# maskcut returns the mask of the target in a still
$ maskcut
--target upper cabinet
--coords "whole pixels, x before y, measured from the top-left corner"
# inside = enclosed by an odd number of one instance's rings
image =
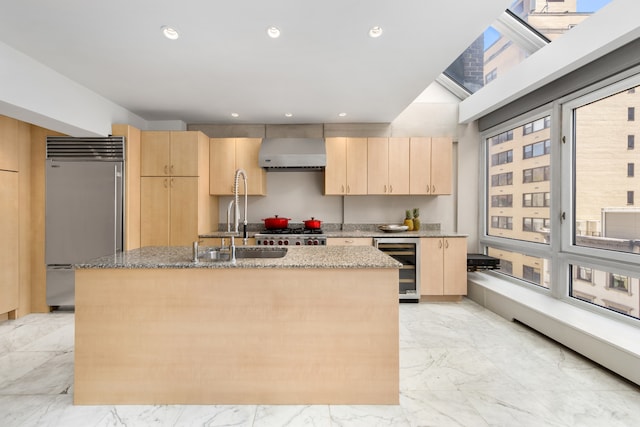
[[[141,135],[141,176],[199,176],[199,146],[199,140],[206,137],[203,133],[196,131],[144,131]]]
[[[409,169],[408,167],[410,159],[410,142],[409,138],[368,138],[367,142],[368,154],[368,185],[367,194],[386,195],[404,195],[409,194]]]
[[[234,179],[236,169],[243,169],[246,173],[247,177],[248,195],[266,195],[266,171],[259,166],[258,158],[261,142],[261,138],[210,138],[210,152],[209,156],[210,174],[209,190],[211,195],[233,195]],[[239,192],[244,195],[244,184],[240,178],[239,187]]]
[[[363,195],[367,194],[368,167],[367,142],[367,138],[356,138],[334,137],[332,138],[326,138],[326,144],[327,164],[325,170],[325,195]]]
[[[19,150],[18,146],[20,127],[20,121],[4,116],[0,116],[0,170],[17,171],[19,170]]]
[[[438,195],[451,194],[452,190],[452,175],[453,171],[452,166],[452,139],[448,137],[428,138],[430,137],[412,137],[410,140],[410,156],[409,167],[410,179],[409,177],[410,194],[415,195]]]

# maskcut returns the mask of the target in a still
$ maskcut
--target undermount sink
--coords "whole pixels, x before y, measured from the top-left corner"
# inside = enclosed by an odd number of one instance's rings
[[[281,258],[285,256],[287,252],[287,248],[281,247],[236,247],[236,259],[253,259],[276,258]],[[199,260],[207,262],[222,262],[230,260],[230,254],[227,250],[221,251],[217,248],[206,251],[199,256]]]

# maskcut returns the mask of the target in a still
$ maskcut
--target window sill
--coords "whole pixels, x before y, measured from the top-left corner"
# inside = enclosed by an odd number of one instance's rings
[[[640,327],[594,313],[539,292],[517,285],[492,273],[478,272],[469,272],[468,277],[468,297],[488,309],[510,320],[515,319],[527,325],[624,377],[640,385]]]

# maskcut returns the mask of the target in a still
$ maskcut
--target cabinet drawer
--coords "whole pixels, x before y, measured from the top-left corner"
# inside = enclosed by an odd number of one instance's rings
[[[373,242],[372,238],[327,238],[327,246],[372,246]]]

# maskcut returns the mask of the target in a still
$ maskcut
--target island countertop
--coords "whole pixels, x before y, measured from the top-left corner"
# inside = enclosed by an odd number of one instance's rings
[[[237,259],[236,263],[221,261],[210,261],[202,260],[197,263],[192,262],[192,247],[145,247],[102,257],[75,265],[75,269],[103,269],[118,268],[122,269],[205,268],[215,269],[226,268],[283,268],[290,269],[294,268],[311,269],[317,268],[332,269],[357,268],[399,268],[403,265],[374,247],[366,246],[312,246],[288,247],[287,254],[281,258],[251,258]],[[208,248],[200,248],[200,253],[204,252]]]

